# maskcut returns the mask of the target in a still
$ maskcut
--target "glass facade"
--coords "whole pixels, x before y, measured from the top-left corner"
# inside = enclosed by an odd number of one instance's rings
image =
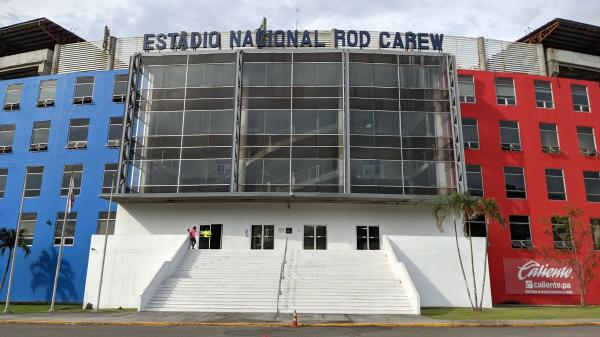
[[[120,193],[268,192],[357,193],[411,195],[439,195],[456,189],[456,180],[448,60],[446,55],[433,56],[352,52],[245,51],[141,57],[138,69],[134,69],[136,106],[128,108],[132,115],[129,151],[125,154],[125,186],[121,186]]]

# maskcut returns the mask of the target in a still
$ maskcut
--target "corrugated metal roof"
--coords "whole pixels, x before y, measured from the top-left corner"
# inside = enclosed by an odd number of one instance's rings
[[[43,49],[54,49],[55,44],[66,44],[85,41],[74,33],[46,18],[40,18],[0,28],[0,57],[5,56]]]

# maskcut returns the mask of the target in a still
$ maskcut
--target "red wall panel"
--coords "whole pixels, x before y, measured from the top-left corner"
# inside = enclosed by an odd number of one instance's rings
[[[591,218],[600,218],[600,203],[587,201],[582,171],[600,171],[600,157],[588,157],[580,155],[576,130],[576,126],[590,126],[594,128],[596,145],[600,145],[600,86],[595,82],[523,74],[462,70],[458,74],[474,76],[475,84],[476,104],[461,103],[461,116],[478,119],[480,150],[465,150],[466,164],[482,165],[484,196],[496,199],[507,221],[509,215],[529,215],[533,245],[536,249],[512,249],[509,226],[502,230],[497,226],[490,228],[490,272],[493,303],[562,304],[579,304],[579,296],[565,295],[508,295],[505,290],[503,260],[509,258],[544,259],[539,247],[552,245],[552,235],[545,222],[551,215],[558,213],[567,205],[583,209],[581,220],[588,224]],[[504,166],[519,166],[524,167],[527,199],[506,199],[503,170]],[[518,121],[522,148],[520,152],[502,151],[500,144],[499,120]],[[567,197],[566,201],[548,200],[545,177],[545,168],[563,169]],[[542,152],[539,128],[540,121],[557,124],[561,154],[550,154]],[[513,77],[517,102],[515,106],[501,106],[496,103],[495,77]],[[535,103],[534,80],[551,81],[555,109],[537,108]],[[587,86],[591,113],[575,112],[572,107],[571,84],[581,84]],[[588,288],[587,303],[600,304],[600,265],[596,277]],[[590,238],[588,245],[593,245]]]

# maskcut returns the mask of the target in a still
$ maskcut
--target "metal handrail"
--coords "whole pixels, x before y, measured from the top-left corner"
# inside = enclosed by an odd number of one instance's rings
[[[284,271],[286,260],[288,241],[288,237],[286,234],[286,238],[284,252],[280,270],[279,280],[277,297],[276,312],[276,318],[279,313],[279,304],[281,292],[281,282],[283,278],[284,280]]]

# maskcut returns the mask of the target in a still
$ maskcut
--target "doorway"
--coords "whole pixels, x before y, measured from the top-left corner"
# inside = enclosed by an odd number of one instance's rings
[[[304,225],[304,244],[303,246],[305,250],[327,250],[327,227],[323,225]]]
[[[356,226],[357,250],[379,250],[380,248],[379,226]]]
[[[274,249],[274,225],[252,225],[251,249]]]
[[[210,225],[199,225],[199,232],[198,249],[221,249],[221,244],[222,232],[223,224],[212,224]]]

